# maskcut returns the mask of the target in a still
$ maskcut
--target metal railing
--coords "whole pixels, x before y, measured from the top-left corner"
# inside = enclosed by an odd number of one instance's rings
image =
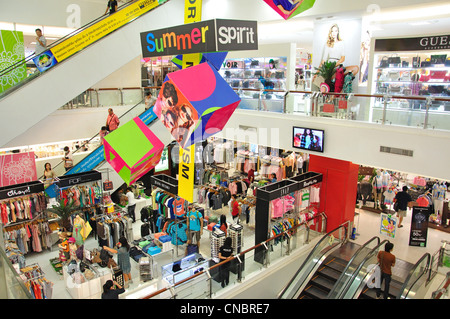
[[[215,288],[213,282],[213,273],[219,271],[222,266],[229,265],[229,267],[235,266],[236,272],[236,281],[233,283],[241,283],[246,277],[263,269],[271,262],[267,260],[271,255],[279,255],[280,258],[287,256],[292,250],[294,240],[303,242],[306,246],[310,241],[311,231],[322,234],[326,226],[326,214],[320,213],[308,221],[301,223],[270,238],[265,241],[235,255],[231,259],[220,262],[189,277],[152,293],[141,299],[151,299],[155,298],[170,299],[183,298],[183,294],[189,294],[189,299],[202,298],[212,298],[214,294],[218,292],[221,288]],[[263,246],[265,252],[263,263],[253,260],[255,249]],[[308,225],[314,220],[316,229],[311,229]],[[187,287],[183,284],[192,283]],[[278,245],[279,249],[274,249]]]
[[[419,280],[423,279],[423,276],[427,274],[430,268],[431,260],[431,256],[429,253],[425,253],[411,269],[398,294],[395,299],[407,299],[409,294],[415,288],[419,288],[415,285],[419,282]]]

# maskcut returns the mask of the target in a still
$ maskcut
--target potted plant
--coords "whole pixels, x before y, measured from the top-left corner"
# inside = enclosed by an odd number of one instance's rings
[[[59,200],[59,202],[55,205],[48,209],[51,212],[55,214],[59,217],[59,224],[63,229],[63,231],[70,232],[72,231],[72,226],[69,219],[72,214],[76,213],[79,209],[79,208],[74,206],[74,201],[69,201],[66,205],[64,200]]]
[[[336,61],[326,61],[319,66],[319,68],[314,68],[316,69],[315,76],[318,77],[322,77],[325,84],[327,84],[331,89],[333,85],[333,84],[332,80],[334,75],[336,72]]]

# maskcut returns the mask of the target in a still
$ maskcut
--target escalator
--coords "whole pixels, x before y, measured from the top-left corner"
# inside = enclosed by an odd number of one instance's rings
[[[138,6],[143,3],[151,4],[156,7],[129,21],[113,31],[88,44],[74,53],[42,73],[37,73],[4,92],[0,93],[0,111],[3,115],[0,120],[0,124],[3,133],[0,138],[0,148],[17,136],[23,133],[72,99],[88,89],[134,59],[141,55],[140,32],[161,28],[171,23],[169,11],[174,9],[169,0],[163,1],[150,0],[146,1],[132,1],[112,15],[103,17],[77,30],[70,35],[48,48],[47,52],[74,42],[73,40],[105,23],[114,16],[118,18],[134,6]],[[0,77],[11,72],[22,65],[17,65],[0,71]]]

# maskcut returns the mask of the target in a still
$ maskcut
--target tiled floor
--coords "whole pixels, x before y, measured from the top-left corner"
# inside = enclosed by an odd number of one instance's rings
[[[445,232],[429,228],[428,231],[428,239],[426,247],[415,247],[409,246],[410,216],[410,211],[404,221],[404,227],[397,230],[395,238],[389,240],[394,243],[394,248],[393,253],[399,260],[413,264],[426,253],[430,253],[432,255],[438,251],[442,244],[440,240],[445,240],[450,241],[450,234]],[[48,279],[54,283],[53,295],[53,299],[72,299],[72,297],[68,292],[64,280],[52,268],[49,261],[50,259],[58,256],[58,251],[57,246],[54,246],[53,251],[46,251],[39,253],[30,254],[26,256],[27,264],[38,263],[44,271]],[[381,219],[379,214],[363,210],[356,209],[357,214],[355,219],[356,235],[354,242],[360,245],[363,244],[374,236],[379,236],[382,241],[386,238],[379,233]],[[161,285],[159,278],[143,284],[139,279],[139,273],[138,264],[132,261],[132,274],[133,282],[127,291],[135,291],[141,287],[156,283],[160,289]],[[244,249],[254,246],[254,230],[244,224]],[[209,259],[210,253],[210,247],[209,234],[206,230],[203,234],[200,246],[200,252]],[[133,227],[135,239],[140,238],[140,227],[142,223],[138,219]],[[94,238],[90,237],[85,244],[87,249],[98,248],[97,242]],[[178,250],[174,250],[173,259],[178,260],[184,256],[184,247],[179,247]],[[171,262],[172,255],[166,254],[165,259],[160,259],[158,267]],[[442,276],[437,279],[436,288],[442,280],[439,280]],[[213,212],[216,215],[220,215],[221,211]],[[402,263],[398,262],[398,267],[402,267]],[[430,288],[431,291],[435,288]]]

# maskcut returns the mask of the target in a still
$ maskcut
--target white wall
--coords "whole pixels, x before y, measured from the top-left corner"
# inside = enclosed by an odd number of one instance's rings
[[[250,142],[284,149],[297,150],[292,147],[292,134],[293,126],[307,127],[325,130],[324,146],[324,153],[311,152],[314,154],[353,162],[353,163],[371,166],[436,178],[450,180],[450,168],[448,159],[450,158],[450,132],[429,130],[407,127],[400,127],[335,119],[300,116],[289,114],[283,114],[237,110],[232,116],[224,129],[220,134],[226,138]],[[415,151],[413,157],[383,153],[379,151],[380,146],[385,146],[406,149]],[[256,127],[258,132],[254,135],[246,137],[239,128],[241,125]]]

